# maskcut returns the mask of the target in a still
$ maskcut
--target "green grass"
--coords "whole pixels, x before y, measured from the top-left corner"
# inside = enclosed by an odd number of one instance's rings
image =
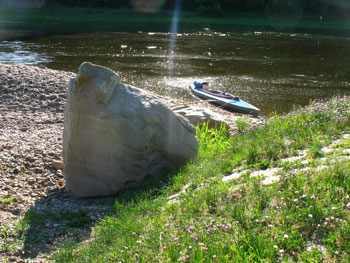
[[[264,127],[230,137],[222,130],[210,130],[204,125],[197,133],[200,147],[197,161],[171,173],[158,174],[142,187],[121,192],[116,200],[114,214],[105,217],[94,230],[95,234],[91,240],[82,244],[66,242],[64,247],[54,252],[53,259],[59,262],[350,262],[350,165],[349,161],[337,159],[329,160],[330,165],[324,169],[315,170],[321,161],[321,145],[327,145],[344,132],[349,132],[349,117],[350,101],[348,97],[327,102],[316,102],[307,107],[286,116],[272,115]],[[270,185],[263,185],[261,177],[250,177],[249,173],[235,180],[225,183],[221,181],[222,177],[237,167],[257,167],[264,168],[278,166],[283,168],[280,173],[281,181]],[[294,154],[301,149],[309,150],[310,170],[294,169],[303,166],[299,161],[283,164],[280,159]],[[168,197],[179,192],[177,197],[168,202]],[[340,148],[349,143],[339,144]]]
[[[244,118],[238,118],[236,121],[237,129],[239,133],[244,133],[248,131],[250,127],[250,125],[248,121]]]
[[[15,197],[11,197],[5,198],[0,197],[0,203],[6,204],[7,203],[11,203],[15,201]]]

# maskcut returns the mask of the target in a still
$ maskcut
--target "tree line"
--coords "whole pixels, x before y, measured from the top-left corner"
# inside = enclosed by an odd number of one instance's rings
[[[206,15],[217,16],[221,16],[231,12],[267,12],[274,15],[298,15],[302,13],[318,15],[331,15],[344,14],[350,10],[350,0],[78,0],[73,1],[69,0],[47,0],[47,4],[54,3],[58,3],[67,6],[75,7],[98,8],[133,8],[136,3],[148,3],[152,2],[158,5],[157,10],[172,10],[176,4],[177,1],[181,1],[181,9],[184,11],[191,11]]]

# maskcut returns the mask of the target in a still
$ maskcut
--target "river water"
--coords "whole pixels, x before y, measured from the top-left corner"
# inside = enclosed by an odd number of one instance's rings
[[[43,64],[48,68],[76,72],[82,62],[87,61],[109,67],[121,75],[122,82],[186,101],[192,101],[193,98],[188,87],[195,81],[207,80],[212,87],[238,96],[261,109],[261,114],[266,116],[274,112],[285,113],[291,110],[294,105],[307,105],[310,100],[329,98],[335,95],[350,94],[350,38],[302,34],[260,32],[242,33],[226,33],[214,32],[207,29],[200,32],[176,34],[152,32],[120,33],[107,32],[49,36],[25,41],[0,41],[0,62],[5,63],[33,65]]]

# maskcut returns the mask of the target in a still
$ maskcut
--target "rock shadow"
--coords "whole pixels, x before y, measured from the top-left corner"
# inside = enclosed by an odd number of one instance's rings
[[[65,190],[55,190],[50,192],[47,196],[36,201],[25,214],[22,223],[25,229],[23,239],[23,250],[15,255],[22,260],[46,258],[53,252],[59,248],[68,245],[77,244],[90,238],[94,227],[103,219],[107,216],[116,216],[114,205],[116,201],[127,205],[141,195],[146,193],[148,198],[157,198],[162,192],[162,188],[167,185],[171,184],[173,176],[179,172],[179,168],[164,169],[156,174],[147,176],[145,180],[138,186],[119,191],[117,195],[105,197],[79,199],[69,197]]]

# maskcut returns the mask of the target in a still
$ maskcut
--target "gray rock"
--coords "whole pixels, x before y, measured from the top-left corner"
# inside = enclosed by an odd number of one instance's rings
[[[114,194],[122,188],[139,184],[148,174],[152,174],[164,167],[175,166],[196,158],[198,147],[194,128],[185,118],[181,118],[152,95],[136,88],[122,84],[118,75],[108,68],[85,62],[80,67],[77,77],[71,80],[69,87],[65,112],[63,144],[64,170],[67,191],[70,196],[79,197],[105,196]]]
[[[56,160],[53,160],[52,163],[53,167],[57,169],[62,169],[60,170],[64,169],[64,163],[60,161]]]
[[[190,121],[192,125],[197,126],[198,124],[200,125],[204,123],[208,123],[208,128],[214,128],[219,129],[222,127],[226,128],[227,132],[230,128],[229,124],[222,115],[219,114],[214,112],[208,108],[192,106],[193,105],[189,106],[184,106],[173,108],[173,111],[178,114],[181,115]]]

